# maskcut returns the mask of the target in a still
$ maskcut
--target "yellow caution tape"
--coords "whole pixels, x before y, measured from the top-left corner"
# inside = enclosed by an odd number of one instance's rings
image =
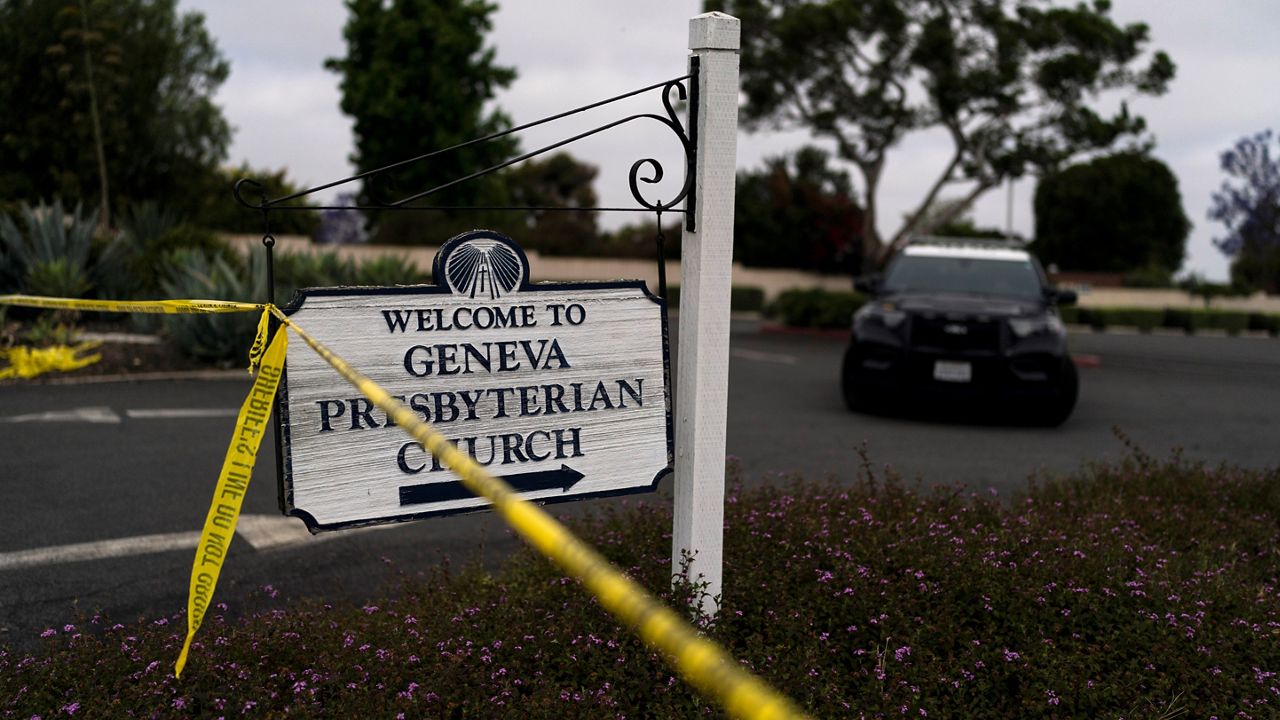
[[[288,319],[277,307],[269,310],[322,357],[365,396],[453,472],[470,491],[491,501],[496,511],[533,546],[567,572],[581,579],[605,609],[634,630],[647,645],[668,655],[681,676],[706,695],[715,699],[732,717],[765,720],[806,717],[792,701],[744,669],[732,657],[610,563],[536,505],[524,499],[505,482],[494,477],[377,384],[359,372]]]
[[[195,555],[190,581],[188,605],[188,631],[180,654],[175,666],[175,676],[179,676],[185,666],[192,641],[212,600],[212,596],[235,531],[258,451],[271,412],[272,402],[282,375],[287,345],[287,333],[281,328],[261,358],[261,365],[256,379],[240,410],[230,445],[227,451]]]
[[[12,295],[0,295],[0,304],[40,308],[127,313],[180,314],[242,312],[257,310],[265,310],[266,305],[230,301],[208,300],[171,300],[137,301],[95,300],[68,298],[58,298],[10,294]]]
[[[34,348],[19,346],[7,349],[0,349],[0,360],[8,360],[10,366],[0,368],[0,379],[17,377],[27,379],[54,371],[68,372],[96,363],[102,358],[100,354],[78,356],[81,352],[97,347],[100,342],[85,342],[74,346],[56,345],[45,348]]]
[[[202,314],[262,311],[254,342],[250,352],[249,373],[253,373],[259,359],[266,348],[269,314],[267,304],[259,304],[217,300],[187,299],[145,301],[90,300],[74,298],[59,298],[11,294],[0,296],[0,305],[9,305],[50,309],[129,313],[176,314]]]

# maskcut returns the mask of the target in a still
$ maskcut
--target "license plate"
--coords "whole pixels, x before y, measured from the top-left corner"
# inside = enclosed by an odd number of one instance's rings
[[[967,362],[947,361],[935,361],[933,376],[935,380],[946,382],[966,383],[971,381],[972,377],[972,370],[971,363]]]

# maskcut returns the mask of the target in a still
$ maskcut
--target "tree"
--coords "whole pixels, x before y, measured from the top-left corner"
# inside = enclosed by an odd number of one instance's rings
[[[1272,132],[1268,130],[1239,140],[1233,148],[1223,153],[1220,159],[1222,170],[1235,180],[1224,180],[1220,189],[1213,194],[1208,217],[1227,225],[1228,235],[1214,240],[1214,244],[1227,256],[1234,258],[1231,271],[1233,281],[1246,287],[1261,288],[1271,293],[1280,292],[1280,157],[1273,156],[1271,150]]]
[[[264,230],[263,212],[244,207],[234,199],[233,188],[239,179],[248,178],[260,184],[262,188],[246,188],[243,192],[246,201],[257,204],[263,196],[269,199],[291,195],[303,189],[297,182],[287,177],[287,170],[254,169],[246,162],[236,166],[223,166],[208,174],[198,182],[194,179],[189,186],[194,196],[190,214],[181,218],[196,225],[218,231],[237,234],[261,234]],[[313,235],[320,223],[320,214],[313,210],[290,210],[270,212],[270,231],[275,235]]]
[[[1176,177],[1162,161],[1140,153],[1122,153],[1100,158],[1045,176],[1037,187],[1034,200],[1035,239],[1031,247],[1044,264],[1057,264],[1062,270],[1100,272],[1156,271],[1166,275],[1177,271],[1183,262],[1190,224],[1183,210]]]
[[[791,267],[828,272],[859,273],[861,257],[861,211],[852,200],[851,182],[847,173],[828,166],[829,154],[817,148],[805,147],[790,156],[769,159],[762,170],[739,172],[737,180],[737,200],[735,206],[735,259],[748,266]]]
[[[622,225],[612,231],[602,232],[591,256],[617,258],[635,258],[647,260],[657,260],[657,236],[660,230],[655,218]],[[663,255],[666,260],[678,260],[681,256],[684,222],[684,217],[678,214],[672,219],[664,219],[661,231],[663,238]],[[679,280],[672,280],[673,284]]]
[[[963,198],[937,199],[924,215],[915,220],[914,230],[917,234],[947,237],[982,238],[1004,238],[1007,234],[1007,229],[977,226],[966,210],[958,207],[967,205]]]
[[[1146,25],[1117,26],[1108,16],[1110,2],[1101,0],[1068,8],[1037,0],[841,0],[820,3],[789,0],[707,0],[707,9],[728,11],[742,20],[743,119],[748,128],[801,126],[834,144],[839,157],[855,165],[862,179],[864,254],[879,263],[903,245],[946,187],[963,182],[968,189],[954,211],[958,216],[987,190],[1033,169],[1050,169],[1084,153],[1106,149],[1128,137],[1140,136],[1146,124],[1124,106],[1107,116],[1085,104],[1103,91],[1124,90],[1160,95],[1174,74],[1174,64],[1159,51],[1145,68],[1135,68],[1148,38]],[[891,149],[912,131],[941,128],[951,141],[951,152],[938,176],[922,187],[922,198],[886,244],[877,231],[877,194]]]
[[[515,70],[495,64],[494,51],[483,44],[495,6],[483,0],[346,0],[350,15],[344,29],[347,56],[327,59],[325,67],[341,75],[342,111],[354,119],[355,151],[349,158],[361,173],[481,137],[511,126],[503,112],[487,107],[497,89],[507,86],[515,77]],[[393,202],[461,178],[507,159],[516,153],[516,141],[508,138],[493,142],[480,143],[401,167],[362,187],[359,197],[362,204]],[[492,175],[461,183],[424,199],[422,204],[450,206],[504,205],[506,197],[502,180]],[[419,219],[434,225],[465,227],[456,212],[430,218],[415,213],[415,219],[396,219],[397,231],[379,227],[379,240],[442,242],[443,237],[387,237],[411,231],[419,236],[427,233]],[[386,226],[380,217],[373,221]]]
[[[7,109],[0,114],[0,197],[31,201],[58,196],[69,202],[120,206],[147,199],[185,207],[193,202],[187,191],[191,178],[212,172],[225,156],[231,130],[212,98],[230,70],[204,25],[203,17],[195,12],[179,13],[173,0],[0,0],[0,106]]]
[[[559,152],[542,159],[530,159],[512,167],[504,175],[512,205],[524,207],[568,208],[591,208],[597,205],[597,197],[592,184],[599,170],[591,165],[579,162],[566,152]],[[533,210],[527,216],[527,234],[518,239],[524,247],[552,255],[591,255],[596,251],[595,244],[599,241],[595,212],[548,210]]]

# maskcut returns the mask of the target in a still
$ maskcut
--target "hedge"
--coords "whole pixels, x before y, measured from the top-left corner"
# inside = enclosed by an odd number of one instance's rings
[[[1233,336],[1245,331],[1267,333],[1274,337],[1280,334],[1280,314],[1231,310],[1205,309],[1114,307],[1103,308],[1065,306],[1058,309],[1064,323],[1088,326],[1098,331],[1111,327],[1133,327],[1145,333],[1157,328],[1181,329],[1190,334],[1202,330],[1222,330]],[[869,300],[865,295],[847,291],[834,291],[817,288],[785,290],[771,303],[766,304],[764,291],[761,287],[736,285],[731,287],[731,309],[736,312],[762,312],[788,326],[809,328],[840,329],[849,328],[853,313]],[[668,303],[670,308],[679,309],[680,285],[668,285]]]
[[[866,296],[848,291],[831,291],[820,289],[793,289],[782,292],[769,307],[768,314],[786,325],[794,327],[823,328],[850,328],[853,313],[867,301]]]
[[[1273,336],[1280,334],[1280,315],[1268,313],[1212,309],[1160,308],[1105,308],[1065,307],[1060,309],[1063,321],[1069,324],[1085,325],[1097,330],[1113,327],[1133,327],[1145,332],[1158,328],[1180,329],[1189,334],[1202,330],[1221,330],[1233,336],[1245,331],[1266,332]]]
[[[765,301],[765,296],[763,288],[752,286],[743,286],[733,285],[731,289],[731,310],[737,312],[759,312],[764,309]],[[680,285],[668,285],[667,299],[669,308],[678,309],[680,298]]]
[[[1058,309],[1063,321],[1068,324],[1085,325],[1100,330],[1110,327],[1134,327],[1146,333],[1156,328],[1180,329],[1188,333],[1204,330],[1221,330],[1233,336],[1245,331],[1265,332],[1274,337],[1280,334],[1280,314],[1216,309],[1202,309],[1113,307],[1103,308],[1066,306]],[[848,328],[853,314],[868,299],[864,296],[853,292],[831,291],[816,288],[784,290],[768,307],[768,314],[787,326],[818,328]]]

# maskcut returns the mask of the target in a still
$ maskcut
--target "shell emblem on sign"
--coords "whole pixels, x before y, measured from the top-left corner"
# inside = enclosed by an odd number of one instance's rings
[[[472,298],[497,299],[519,286],[524,278],[524,266],[516,253],[505,243],[484,239],[471,239],[453,250],[445,265],[445,278],[455,293],[464,294]]]

